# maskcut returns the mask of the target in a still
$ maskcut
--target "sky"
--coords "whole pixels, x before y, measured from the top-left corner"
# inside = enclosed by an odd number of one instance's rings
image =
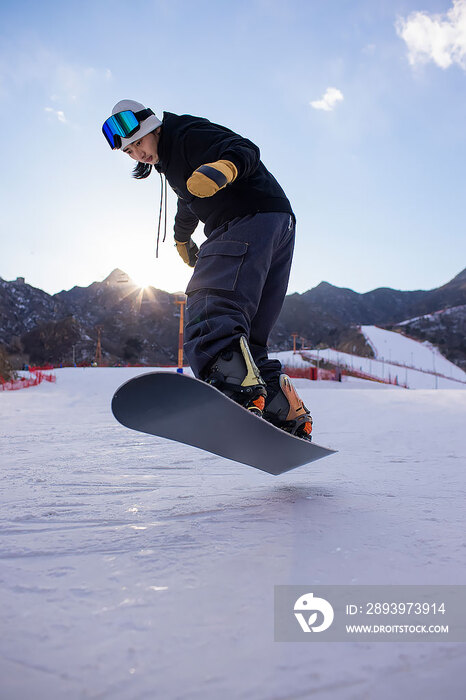
[[[28,283],[51,293],[103,279],[115,268],[122,268],[141,286],[148,284],[171,292],[184,290],[191,273],[174,249],[173,229],[176,195],[169,190],[167,239],[155,258],[160,185],[158,173],[141,182],[130,178],[133,162],[122,152],[111,152],[100,130],[116,101],[125,98],[139,100],[161,117],[164,111],[199,115],[231,128],[259,145],[263,162],[285,189],[297,217],[296,248],[288,292],[303,292],[324,281],[361,292],[385,286],[401,289],[431,289],[447,282],[465,267],[466,119],[466,0],[245,0],[167,0],[33,1],[11,0],[0,3],[0,127],[3,141],[0,168],[0,277],[10,280],[23,275]],[[205,239],[201,224],[194,235],[198,245]]]

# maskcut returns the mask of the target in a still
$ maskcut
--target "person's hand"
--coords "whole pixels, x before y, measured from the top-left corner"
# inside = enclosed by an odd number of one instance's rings
[[[192,195],[201,198],[210,197],[225,187],[236,179],[238,173],[236,167],[231,161],[225,160],[220,160],[213,163],[204,164],[197,168],[187,181],[187,188]]]
[[[176,247],[179,254],[185,263],[189,265],[190,267],[194,267],[196,263],[199,250],[198,247],[191,237],[189,240],[185,242],[175,241]]]

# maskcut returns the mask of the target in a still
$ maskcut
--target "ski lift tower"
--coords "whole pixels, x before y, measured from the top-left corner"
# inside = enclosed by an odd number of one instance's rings
[[[292,333],[291,336],[293,339],[293,354],[296,354],[296,340],[298,336],[298,333]]]
[[[178,365],[177,372],[183,374],[183,352],[184,330],[184,308],[186,304],[186,295],[182,294],[178,294],[175,302],[180,308],[179,332],[178,355]]]
[[[97,330],[97,343],[94,362],[95,366],[101,366],[102,362],[101,336],[102,327],[98,325]]]

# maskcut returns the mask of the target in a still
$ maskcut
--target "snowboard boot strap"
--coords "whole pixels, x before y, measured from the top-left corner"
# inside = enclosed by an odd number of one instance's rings
[[[245,337],[241,335],[239,343],[239,350],[231,348],[226,349],[219,354],[211,365],[205,381],[217,388],[228,397],[240,404],[257,415],[261,416],[265,405],[265,398],[267,394],[266,386],[253,359]]]
[[[308,410],[294,388],[289,377],[285,374],[281,374],[279,380],[280,389],[266,404],[263,415],[264,418],[276,426],[299,437],[311,440],[311,436],[313,421]]]

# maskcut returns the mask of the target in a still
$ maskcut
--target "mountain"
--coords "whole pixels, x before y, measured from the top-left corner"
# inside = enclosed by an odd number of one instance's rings
[[[325,310],[344,323],[370,324],[383,323],[399,317],[404,318],[408,309],[415,308],[425,293],[421,291],[407,292],[399,291],[387,288],[380,288],[364,294],[360,294],[348,289],[335,287],[325,281],[302,295],[306,303],[316,308]]]
[[[94,357],[100,332],[103,358],[111,363],[136,362],[147,364],[176,364],[178,342],[179,306],[175,303],[178,296],[155,288],[140,289],[122,269],[115,269],[109,276],[86,287],[76,287],[50,295],[25,283],[21,278],[11,282],[0,279],[0,345],[4,346],[16,367],[25,362],[90,362]],[[363,294],[323,282],[302,294],[288,294],[269,342],[270,349],[281,350],[290,348],[293,332],[304,339],[307,345],[334,348],[371,357],[372,351],[357,327],[361,325],[378,325],[392,328],[439,345],[447,356],[462,367],[466,367],[464,311],[466,304],[466,268],[447,284],[432,290],[401,291],[388,288],[379,288]]]
[[[67,291],[62,291],[52,296],[27,284],[21,279],[11,282],[0,279],[0,344],[5,345],[16,366],[20,366],[24,363],[41,364],[49,362],[58,363],[89,362],[94,358],[100,328],[102,352],[103,358],[112,363],[133,361],[150,364],[175,364],[177,355],[179,316],[179,308],[175,303],[177,296],[154,288],[141,289],[121,270],[117,269],[101,282],[95,282],[87,287],[74,287]]]
[[[392,330],[399,330],[405,335],[423,341],[428,341],[437,346],[441,353],[448,359],[466,370],[466,341],[466,304],[449,308],[407,320],[393,326]]]
[[[353,323],[361,325],[396,323],[412,317],[440,310],[445,308],[458,306],[466,302],[466,268],[451,281],[439,288],[428,291],[400,291],[388,288],[379,288],[363,294],[359,294],[349,289],[335,287],[325,282],[301,295],[305,301],[312,307],[326,312],[345,323]]]
[[[458,308],[466,303],[466,268],[444,286],[431,290],[402,291],[389,288],[380,288],[362,294],[324,282],[302,294],[293,294],[286,297],[282,311],[270,339],[270,345],[282,350],[290,346],[289,335],[294,332],[303,338],[308,346],[330,347],[371,357],[371,349],[356,327],[362,325],[377,325],[390,328],[409,319]],[[443,317],[442,323],[425,321],[397,329],[419,339],[427,339],[438,345],[450,360],[466,368],[465,324],[461,325],[463,316],[461,310]]]
[[[59,299],[41,290],[24,283],[23,277],[9,283],[0,277],[0,343],[7,344],[16,336],[18,337],[45,321],[58,320],[68,313],[66,305]]]
[[[109,313],[116,309],[123,303],[126,308],[136,301],[140,289],[129,277],[126,273],[119,269],[115,269],[110,275],[101,282],[95,282],[87,287],[76,286],[67,291],[62,291],[54,295],[58,300],[64,304],[70,313],[78,315],[89,323],[98,323]]]

